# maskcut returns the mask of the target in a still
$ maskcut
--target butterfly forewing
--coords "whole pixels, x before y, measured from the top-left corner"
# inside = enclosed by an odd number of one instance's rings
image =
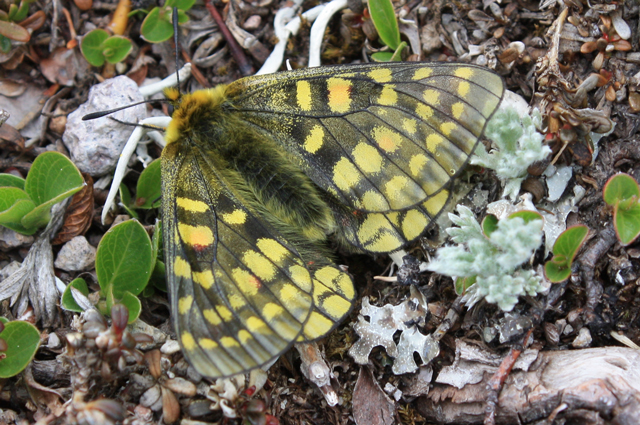
[[[396,63],[340,66],[288,72],[240,80],[228,87],[227,93],[235,111],[246,121],[271,137],[298,158],[300,165],[316,184],[337,198],[339,202],[361,212],[387,212],[404,210],[422,203],[442,190],[455,176],[468,160],[487,122],[502,98],[504,87],[501,78],[484,68],[451,64]]]

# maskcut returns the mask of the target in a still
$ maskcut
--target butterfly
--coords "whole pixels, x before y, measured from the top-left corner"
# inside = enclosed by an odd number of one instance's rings
[[[164,92],[175,107],[166,135],[167,144],[162,153],[162,212],[165,261],[174,327],[186,357],[200,374],[213,378],[237,375],[268,364],[296,343],[309,342],[326,336],[348,315],[357,295],[350,275],[335,264],[326,243],[329,236],[359,252],[382,253],[397,251],[421,236],[445,206],[450,196],[450,185],[466,163],[504,94],[504,83],[496,73],[473,65],[410,62],[328,66],[244,78],[227,85],[182,95],[173,88]]]

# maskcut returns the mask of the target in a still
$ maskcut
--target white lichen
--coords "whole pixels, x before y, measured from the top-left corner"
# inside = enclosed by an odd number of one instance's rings
[[[459,215],[449,214],[450,219],[459,227],[450,228],[446,231],[458,245],[438,249],[435,258],[428,266],[428,270],[454,277],[476,277],[476,283],[468,289],[465,300],[471,306],[481,298],[485,298],[488,302],[495,303],[503,310],[510,311],[517,302],[519,296],[525,294],[534,295],[543,290],[542,278],[533,271],[520,269],[520,266],[529,260],[542,241],[542,219],[526,222],[522,217],[513,217],[498,221],[496,229],[487,236],[482,231],[471,210],[458,204],[457,210]]]
[[[533,116],[525,115],[520,117],[514,108],[508,108],[498,110],[487,126],[485,136],[493,142],[496,148],[488,152],[483,144],[479,144],[471,160],[471,164],[476,164],[494,170],[499,179],[503,181],[505,185],[503,195],[515,200],[519,192],[522,181],[526,178],[528,167],[534,163],[545,159],[551,152],[550,148],[542,143],[544,136],[537,131],[535,123],[540,121],[539,112],[534,109]]]

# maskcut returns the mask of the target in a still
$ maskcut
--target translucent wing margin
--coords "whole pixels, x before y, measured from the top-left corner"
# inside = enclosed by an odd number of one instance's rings
[[[331,331],[350,311],[355,295],[351,278],[325,258],[308,265],[295,245],[286,240],[265,219],[249,209],[245,193],[241,195],[228,184],[224,168],[216,167],[214,154],[202,152],[191,144],[187,150],[180,142],[170,144],[163,152],[163,190],[162,209],[165,240],[164,246],[169,289],[174,319],[174,326],[185,355],[201,374],[211,377],[223,377],[245,372],[264,365],[288,349],[293,343],[317,339]]]
[[[272,138],[297,159],[297,163],[316,184],[335,197],[338,202],[362,213],[388,213],[407,210],[420,205],[437,196],[463,168],[482,134],[486,124],[501,101],[505,84],[497,74],[483,68],[469,65],[441,63],[388,63],[330,67],[286,72],[240,80],[228,86],[226,93],[231,112],[236,111],[250,125]]]

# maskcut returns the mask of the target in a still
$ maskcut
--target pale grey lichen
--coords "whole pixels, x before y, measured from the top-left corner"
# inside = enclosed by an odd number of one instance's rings
[[[521,118],[514,108],[506,108],[497,112],[487,125],[485,136],[493,142],[496,148],[488,153],[483,143],[479,144],[470,162],[494,170],[496,174],[505,184],[503,195],[515,200],[519,192],[521,183],[527,177],[527,170],[530,165],[547,157],[551,152],[550,148],[542,143],[544,136],[536,130],[536,123],[540,122],[539,112],[534,109],[533,116],[525,115]]]
[[[517,302],[519,296],[525,294],[534,295],[543,290],[542,278],[533,271],[520,269],[521,265],[529,260],[536,249],[541,245],[543,219],[526,222],[520,217],[513,217],[498,221],[497,228],[486,237],[471,210],[458,204],[457,210],[459,215],[449,214],[450,219],[460,227],[448,228],[447,232],[458,245],[438,249],[434,260],[427,266],[427,270],[454,277],[476,277],[476,283],[468,289],[465,300],[469,306],[483,298],[492,303],[496,303],[503,310],[510,311]]]

